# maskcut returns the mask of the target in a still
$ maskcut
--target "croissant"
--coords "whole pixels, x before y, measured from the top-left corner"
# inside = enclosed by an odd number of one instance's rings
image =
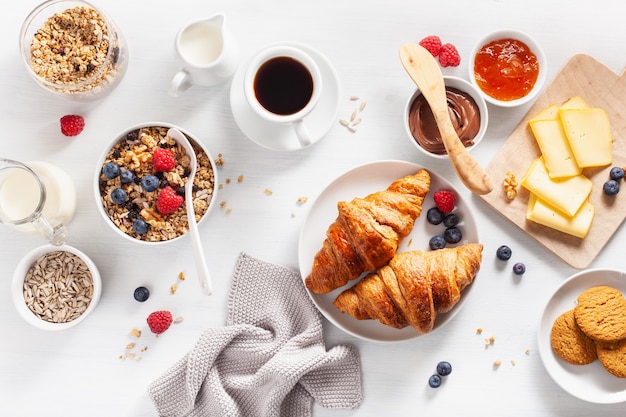
[[[472,243],[461,246],[432,251],[411,251],[399,253],[385,266],[365,277],[355,285],[339,294],[333,303],[339,310],[360,320],[377,319],[383,324],[399,329],[411,325],[421,333],[429,333],[433,328],[437,314],[450,311],[460,299],[462,290],[472,282],[480,268],[483,245],[478,243]]]
[[[356,198],[349,202],[338,202],[338,218],[328,227],[322,247],[314,257],[311,273],[305,279],[305,286],[314,293],[327,293],[346,284],[350,280],[357,278],[366,271],[373,271],[387,264],[395,254],[402,239],[411,232],[416,218],[420,215],[424,198],[430,189],[430,174],[422,169],[416,173],[394,181],[386,190],[373,193],[363,198]]]

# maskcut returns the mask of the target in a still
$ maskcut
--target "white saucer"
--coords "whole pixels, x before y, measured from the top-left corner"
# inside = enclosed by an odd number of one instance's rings
[[[296,150],[305,148],[299,143],[292,126],[275,124],[262,119],[249,107],[244,96],[243,85],[243,80],[247,65],[246,61],[239,68],[233,78],[230,93],[231,111],[238,126],[247,137],[257,144],[271,150],[286,151]],[[310,54],[319,66],[323,80],[323,90],[319,102],[314,110],[306,117],[307,127],[312,137],[312,145],[325,136],[336,121],[339,109],[340,87],[337,73],[328,59],[318,51],[307,45],[293,42],[282,42],[266,46],[285,45],[297,47]]]

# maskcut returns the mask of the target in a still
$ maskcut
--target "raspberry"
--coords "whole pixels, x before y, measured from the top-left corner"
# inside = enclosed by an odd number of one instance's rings
[[[433,198],[438,208],[444,213],[449,213],[454,209],[456,200],[456,196],[454,192],[449,190],[441,190],[434,193]]]
[[[437,35],[433,35],[423,38],[418,44],[426,49],[435,57],[439,55],[442,45],[441,39]]]
[[[83,117],[79,115],[64,115],[60,120],[61,131],[63,135],[68,136],[76,136],[82,132],[84,128],[85,124]]]
[[[159,213],[166,215],[170,214],[176,211],[182,204],[184,200],[182,196],[178,195],[172,187],[167,186],[161,190],[157,198],[156,207]]]
[[[160,334],[164,332],[169,328],[173,321],[173,318],[171,312],[164,310],[152,312],[147,318],[147,323],[151,331],[156,334]]]
[[[176,165],[176,159],[173,153],[168,149],[161,148],[157,148],[153,151],[152,158],[153,168],[157,171],[169,171],[173,169]]]
[[[458,51],[455,46],[449,43],[447,43],[441,46],[439,56],[439,60],[442,67],[457,66],[460,64],[461,59]]]

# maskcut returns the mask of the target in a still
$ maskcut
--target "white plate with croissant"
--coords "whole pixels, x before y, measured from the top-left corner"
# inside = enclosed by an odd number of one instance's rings
[[[313,204],[301,231],[299,246],[299,267],[310,297],[322,314],[332,323],[349,334],[367,340],[382,342],[394,342],[412,339],[441,328],[458,313],[471,291],[471,283],[478,272],[482,258],[482,246],[479,242],[476,225],[468,206],[462,197],[448,181],[433,172],[406,161],[378,161],[357,167],[347,172],[328,185]],[[435,235],[442,235],[445,228],[444,224],[432,225],[426,219],[426,211],[435,205],[432,195],[436,190],[450,189],[456,193],[456,206],[453,212],[460,217],[461,241],[444,249],[433,251],[429,249],[429,239]]]

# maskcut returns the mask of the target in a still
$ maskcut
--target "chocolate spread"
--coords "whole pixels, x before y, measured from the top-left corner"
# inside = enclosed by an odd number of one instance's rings
[[[478,107],[476,103],[472,97],[466,93],[451,87],[446,87],[446,93],[449,112],[452,123],[460,139],[466,147],[474,144],[473,140],[478,132],[480,127],[480,115]],[[413,102],[410,108],[408,118],[409,128],[413,137],[422,148],[431,153],[438,154],[444,154],[446,153],[437,124],[430,108],[423,95],[420,94]]]

